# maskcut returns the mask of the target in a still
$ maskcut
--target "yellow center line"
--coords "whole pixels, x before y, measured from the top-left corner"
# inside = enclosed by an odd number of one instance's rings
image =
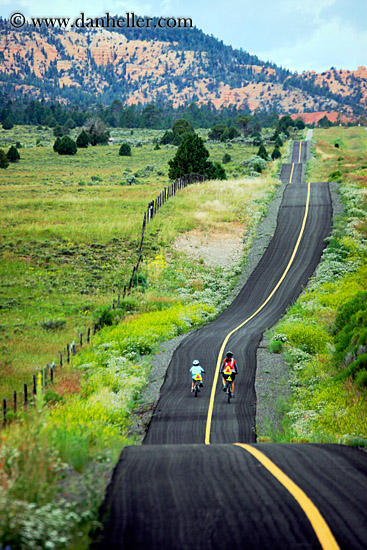
[[[293,178],[294,165],[296,164],[292,163],[292,167],[290,177],[289,184],[293,183],[292,182],[292,176]]]
[[[302,141],[300,142],[299,153],[299,163],[301,163],[301,151]]]
[[[205,436],[205,444],[210,444],[210,435],[214,403],[216,388],[218,380],[221,361],[224,351],[224,349],[230,337],[258,314],[270,300],[280,286],[287,274],[293,262],[303,235],[309,210],[310,188],[310,181],[308,187],[305,210],[303,221],[298,238],[287,266],[277,284],[267,298],[256,311],[239,325],[227,334],[223,342],[218,355],[211,392],[207,416]]]
[[[339,546],[336,541],[329,527],[318,509],[310,499],[299,486],[294,483],[282,470],[261,452],[257,449],[247,444],[236,443],[236,445],[253,455],[290,493],[295,499],[301,507],[309,520],[321,545],[324,550],[339,550]]]

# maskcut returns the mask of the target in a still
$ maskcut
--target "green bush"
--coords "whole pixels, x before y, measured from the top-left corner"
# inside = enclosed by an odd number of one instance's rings
[[[89,143],[89,139],[88,135],[85,130],[82,130],[80,134],[78,136],[76,142],[78,148],[87,148]]]
[[[119,155],[122,156],[131,156],[131,149],[130,145],[126,143],[122,143],[119,150]]]
[[[11,146],[8,151],[7,154],[7,158],[9,161],[10,162],[18,162],[20,158],[20,155],[16,147],[15,146]]]
[[[77,151],[77,147],[76,142],[72,140],[69,136],[63,136],[60,141],[58,145],[57,150],[58,154],[63,155],[75,155]]]
[[[342,180],[343,174],[338,170],[331,172],[328,177],[328,182],[341,182]]]
[[[340,380],[344,381],[348,378],[352,378],[356,379],[357,376],[360,371],[367,369],[367,354],[362,354],[346,368],[340,373],[333,378],[336,380]]]
[[[366,345],[367,333],[366,329],[367,325],[367,292],[358,292],[352,300],[350,300],[340,307],[334,323],[333,330],[335,337],[336,350],[334,356],[335,362],[340,363],[344,358],[347,352],[351,352],[357,354],[360,346]]]
[[[101,318],[101,327],[114,325],[119,319],[118,320],[118,315],[115,310],[109,309],[108,306],[101,306],[94,311],[93,320],[94,322],[99,323],[99,318]]]
[[[297,347],[303,351],[312,355],[324,352],[328,341],[328,334],[321,327],[312,325],[307,325],[303,323],[290,323],[282,327],[282,332],[286,333],[289,343],[293,346]]]
[[[284,346],[283,342],[279,340],[274,340],[276,341],[271,341],[268,346],[268,350],[272,353],[281,353],[283,350]]]
[[[361,389],[367,389],[367,370],[365,369],[363,369],[357,373],[355,377],[355,382],[358,388]]]
[[[4,169],[8,168],[9,164],[9,162],[5,153],[1,148],[0,150],[0,168]]]
[[[48,331],[53,331],[62,329],[65,325],[66,321],[62,319],[56,319],[58,320],[53,320],[43,321],[39,323],[39,326]]]

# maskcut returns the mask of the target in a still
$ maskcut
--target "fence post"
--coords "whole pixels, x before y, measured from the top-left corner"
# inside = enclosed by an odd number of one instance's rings
[[[24,383],[24,409],[27,409],[28,403],[28,387],[26,383]]]
[[[36,395],[37,393],[36,375],[33,375],[33,395]]]
[[[83,335],[84,334],[80,333],[80,345],[82,348],[83,344]]]
[[[3,425],[6,425],[7,405],[6,400],[4,397],[3,402]]]
[[[51,366],[50,371],[50,381],[53,386],[54,380],[54,368],[55,367]]]
[[[97,325],[95,321],[93,324],[93,328],[92,335],[95,335],[97,329]]]
[[[15,389],[14,391],[13,397],[14,407],[14,413],[18,412],[17,411],[17,393]]]
[[[62,353],[63,352],[59,351],[60,361],[60,367],[64,366],[63,365],[62,357]]]
[[[70,360],[70,346],[68,342],[67,344],[66,350],[67,354],[67,364],[69,364]]]
[[[91,331],[90,327],[88,327],[87,334],[87,343],[91,342],[90,341],[90,335]]]

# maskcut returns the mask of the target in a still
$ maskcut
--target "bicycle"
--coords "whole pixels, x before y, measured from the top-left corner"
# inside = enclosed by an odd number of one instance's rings
[[[200,393],[200,387],[203,387],[202,378],[203,377],[199,374],[196,374],[194,381],[194,396],[197,397],[198,393],[199,391]]]
[[[230,404],[230,401],[233,396],[232,391],[232,384],[235,375],[234,374],[232,379],[231,375],[229,375],[225,377],[226,383],[225,387],[225,391],[226,395],[227,403]]]
[[[226,379],[226,393],[227,403],[230,404],[231,396],[232,398],[231,387],[231,380],[229,376],[229,379]]]

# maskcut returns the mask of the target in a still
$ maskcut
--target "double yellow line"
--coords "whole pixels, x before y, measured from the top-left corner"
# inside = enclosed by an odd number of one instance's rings
[[[299,142],[299,156],[298,163],[301,163],[301,155],[302,145],[303,141]],[[294,169],[295,163],[292,163],[292,165],[290,177],[289,184],[293,183],[292,182],[292,180]]]

